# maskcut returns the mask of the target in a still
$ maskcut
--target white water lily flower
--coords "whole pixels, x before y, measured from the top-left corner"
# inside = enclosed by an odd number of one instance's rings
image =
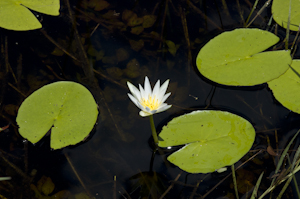
[[[173,105],[169,105],[163,102],[170,96],[171,93],[169,93],[165,94],[166,91],[170,80],[166,80],[160,87],[160,80],[157,81],[152,91],[150,83],[148,78],[146,75],[145,79],[144,88],[139,84],[139,89],[137,89],[134,85],[129,82],[127,82],[128,87],[131,92],[131,94],[128,93],[128,95],[131,100],[137,107],[141,109],[142,110],[138,113],[143,117],[148,116],[167,110]]]

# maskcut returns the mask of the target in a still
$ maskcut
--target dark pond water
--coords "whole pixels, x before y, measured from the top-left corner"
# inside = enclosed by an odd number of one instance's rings
[[[252,150],[235,165],[240,165],[261,149],[264,151],[237,171],[240,196],[247,199],[247,192],[253,188],[260,173],[265,170],[265,177],[269,176],[275,169],[274,161],[279,161],[267,153],[268,137],[272,148],[283,149],[289,140],[299,128],[299,115],[289,111],[277,102],[266,84],[249,88],[221,86],[206,79],[198,72],[195,63],[196,56],[205,43],[220,33],[244,26],[240,14],[247,19],[255,0],[238,1],[232,0],[150,1],[108,1],[108,7],[98,10],[90,5],[92,1],[79,0],[71,2],[71,9],[75,16],[77,34],[72,26],[65,0],[61,2],[61,13],[59,18],[36,13],[43,25],[43,29],[24,32],[17,32],[0,29],[1,52],[0,73],[1,88],[0,103],[0,127],[10,124],[8,129],[0,133],[0,176],[12,176],[12,180],[0,183],[0,194],[8,199],[17,198],[43,198],[42,194],[34,193],[32,187],[37,186],[43,176],[49,177],[56,187],[48,196],[64,191],[71,198],[159,198],[172,185],[165,198],[206,198],[234,198],[234,193],[231,176],[215,189],[213,187],[231,172],[206,174],[188,174],[165,160],[171,151],[158,152],[152,162],[151,131],[148,118],[142,118],[138,115],[139,111],[127,96],[128,90],[126,80],[136,85],[144,82],[144,77],[148,76],[153,85],[159,78],[162,82],[170,78],[170,85],[168,91],[173,93],[166,102],[174,106],[167,111],[153,116],[158,130],[174,117],[195,110],[211,109],[228,111],[244,117],[252,123],[257,133]],[[23,139],[18,133],[18,128],[15,121],[17,110],[23,100],[35,90],[46,84],[65,80],[74,81],[85,85],[93,94],[99,106],[100,112],[97,123],[87,140],[77,145],[54,151],[50,149],[50,137],[46,136],[41,141],[34,145]],[[131,10],[140,18],[147,15],[153,15],[157,18],[151,27],[136,29],[126,25],[124,10]],[[252,23],[251,27],[266,29],[271,15],[270,6]],[[284,198],[294,198],[293,186],[289,186]],[[261,187],[263,191],[269,186],[270,180],[264,178]],[[285,36],[285,30],[278,26],[278,34],[282,41]],[[82,40],[84,51],[80,51],[80,45],[76,40],[77,35]],[[58,45],[77,59],[78,61],[59,50]],[[172,41],[178,49],[167,46],[166,40]],[[266,1],[260,1],[254,14],[255,15]],[[101,6],[106,5],[101,1],[93,1]],[[294,149],[300,143],[296,140]],[[85,52],[88,59],[82,58]],[[300,56],[296,51],[295,59]],[[276,24],[272,22],[271,29]],[[65,198],[59,195],[55,198]],[[91,66],[94,74],[90,73]]]

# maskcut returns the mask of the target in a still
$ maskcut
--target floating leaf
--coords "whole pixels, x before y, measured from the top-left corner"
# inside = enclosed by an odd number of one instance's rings
[[[267,83],[269,87],[272,91],[274,96],[283,106],[292,111],[300,114],[300,77],[296,73],[300,74],[300,60],[293,60],[291,66],[292,68],[288,69],[285,73],[278,78],[273,80]]]
[[[211,80],[221,84],[239,86],[250,86],[264,83],[280,76],[288,69],[288,65],[291,63],[291,59],[289,51],[275,51],[261,52],[278,42],[279,38],[275,35],[269,32],[257,29],[236,29],[229,32],[224,32],[208,42],[199,52],[196,62],[198,69],[202,75]]]
[[[41,13],[57,16],[59,15],[60,1],[58,0],[0,0],[0,27],[11,30],[23,31],[37,29],[43,27],[40,23],[36,18],[33,13],[31,13],[29,9],[31,9]]]
[[[272,10],[273,18],[276,22],[279,25],[285,28],[287,28],[288,16],[289,16],[290,0],[273,0],[272,6]],[[299,26],[300,22],[300,1],[298,0],[291,0],[291,6],[290,23],[290,27],[289,25],[290,30],[297,31],[298,31]]]
[[[34,143],[38,142],[49,130],[51,127],[51,148],[56,149],[62,148],[70,145],[74,145],[85,139],[92,129],[96,121],[98,113],[97,106],[93,97],[89,91],[83,86],[75,82],[63,81],[62,82],[58,82],[47,85],[37,90],[24,100],[19,109],[17,117],[17,123],[19,126],[19,133],[25,138]]]
[[[186,146],[167,157],[169,161],[184,170],[191,173],[205,173],[212,172],[226,166],[232,165],[248,152],[254,142],[255,134],[253,126],[246,120],[238,116],[228,112],[220,111],[194,111],[194,112],[175,118],[168,123],[167,126],[164,126],[159,136],[163,141],[159,141],[159,147],[165,147],[182,145]]]

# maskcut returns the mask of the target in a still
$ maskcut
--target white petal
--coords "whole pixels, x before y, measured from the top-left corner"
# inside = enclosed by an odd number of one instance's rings
[[[140,92],[134,85],[129,82],[127,82],[128,87],[131,92],[135,98],[138,98],[136,99],[140,100],[141,96]]]
[[[139,108],[140,108],[138,100],[133,96],[132,95],[128,93],[128,96],[135,105]]]
[[[171,95],[171,91],[170,93],[168,93],[165,95],[163,97],[159,103],[164,103],[167,98]]]
[[[167,103],[163,103],[156,109],[158,110],[162,109],[166,106],[168,106],[168,104]]]
[[[146,99],[144,98],[148,99],[148,95],[140,84],[139,85],[140,92],[141,96],[141,99]]]
[[[172,107],[172,105],[165,105],[167,106],[163,106],[156,110],[158,111],[156,113],[162,112]]]
[[[147,76],[145,78],[144,88],[146,96],[147,94],[147,98],[148,100],[148,96],[152,94],[152,92],[150,82]]]
[[[147,93],[145,91],[141,85],[139,83],[139,87],[141,95],[141,99],[148,99]]]
[[[160,88],[158,99],[161,100],[165,94],[168,87],[169,81],[170,80],[166,80],[162,85]]]
[[[152,115],[152,114],[144,111],[140,111],[139,114],[140,116],[144,117]]]
[[[158,97],[160,89],[160,80],[158,80],[155,85],[152,92],[152,97],[156,96],[157,97]]]

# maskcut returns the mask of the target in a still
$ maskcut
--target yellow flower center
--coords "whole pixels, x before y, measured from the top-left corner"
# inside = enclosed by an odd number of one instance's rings
[[[147,106],[152,112],[152,110],[156,110],[159,106],[160,104],[158,102],[158,98],[157,100],[155,95],[153,98],[152,98],[149,94],[148,99],[142,98],[141,103],[142,106],[146,108]]]

